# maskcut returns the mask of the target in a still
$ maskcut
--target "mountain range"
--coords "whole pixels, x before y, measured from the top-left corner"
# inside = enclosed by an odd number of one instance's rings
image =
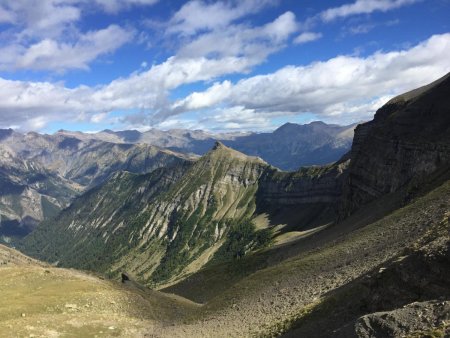
[[[143,170],[129,170],[123,162],[114,170],[85,170],[83,174],[72,174],[89,156],[70,169],[58,171],[59,166],[26,165],[37,170],[52,168],[56,178],[80,184],[81,190],[69,205],[42,222],[25,237],[14,244],[32,259],[0,245],[0,258],[7,267],[0,280],[0,285],[7,295],[22,295],[32,288],[34,297],[10,297],[10,310],[3,310],[0,330],[15,326],[22,335],[44,335],[50,331],[58,334],[124,336],[189,337],[241,337],[254,336],[275,337],[396,337],[447,336],[450,329],[450,274],[450,74],[428,85],[396,97],[379,109],[373,120],[356,126],[350,151],[331,163],[300,168],[290,172],[281,170],[263,157],[246,154],[231,147],[229,143],[216,140],[202,156],[190,156],[156,148],[164,159],[153,162]],[[154,146],[99,139],[99,135],[77,135],[61,132],[49,138],[60,137],[71,145],[107,144],[111,147],[150,147]],[[25,158],[35,163],[48,163],[40,155]],[[280,128],[283,133],[298,128],[287,125]],[[59,159],[56,148],[52,159]]]
[[[42,220],[51,218],[60,210],[68,206],[73,199],[81,193],[105,181],[113,173],[123,170],[133,173],[148,173],[155,169],[195,158],[213,146],[217,139],[226,141],[250,154],[260,155],[268,158],[270,163],[284,168],[310,164],[318,164],[336,161],[344,153],[349,150],[354,126],[343,127],[315,122],[307,125],[286,124],[272,133],[222,134],[213,134],[202,131],[172,130],[167,132],[156,130],[141,133],[137,131],[103,132],[90,134],[77,132],[60,131],[52,135],[39,134],[34,132],[22,134],[11,129],[0,130],[0,214],[2,218],[0,224],[0,235],[6,239],[12,236],[22,236],[27,234]]]
[[[146,173],[159,167],[182,161],[186,156],[152,146],[139,144],[117,144],[93,140],[81,140],[76,138],[59,135],[43,135],[36,133],[21,134],[10,130],[2,130],[0,141],[0,210],[2,217],[0,234],[6,236],[20,236],[29,232],[41,221],[57,214],[58,211],[68,206],[73,199],[81,193],[105,181],[110,175],[118,170],[124,170],[137,173]]]
[[[329,124],[319,121],[303,125],[292,123],[286,123],[272,132],[260,133],[247,132],[229,133],[212,133],[200,130],[189,130],[177,129],[165,131],[154,129],[144,132],[133,130],[120,131],[116,132],[110,130],[106,130],[96,133],[83,134],[83,133],[60,130],[58,134],[87,139],[94,139],[117,143],[141,143],[148,144],[182,153],[191,153],[199,155],[203,155],[211,149],[216,141],[221,141],[224,145],[251,156],[257,156],[274,166],[284,170],[296,170],[303,166],[327,164],[337,160],[350,149],[356,124],[345,126]]]

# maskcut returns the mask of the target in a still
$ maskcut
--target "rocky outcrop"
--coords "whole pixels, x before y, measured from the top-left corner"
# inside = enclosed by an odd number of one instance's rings
[[[362,317],[355,323],[355,331],[357,336],[361,338],[382,337],[428,336],[444,336],[450,333],[450,301],[429,301],[425,302],[417,302],[407,305],[402,308],[390,311],[373,313]]]
[[[407,197],[409,189],[419,186],[432,175],[440,170],[447,170],[450,164],[450,76],[448,75],[434,83],[425,87],[395,98],[378,110],[373,121],[361,125],[356,128],[351,153],[351,161],[344,194],[343,205],[341,209],[341,217],[345,217],[363,205],[384,195],[404,189],[403,198]]]
[[[262,204],[286,206],[308,203],[336,203],[342,194],[343,180],[345,176],[345,171],[348,165],[348,161],[344,161],[332,165],[320,167],[303,167],[299,171],[286,173],[275,170],[269,171],[262,177],[259,183],[259,197]]]

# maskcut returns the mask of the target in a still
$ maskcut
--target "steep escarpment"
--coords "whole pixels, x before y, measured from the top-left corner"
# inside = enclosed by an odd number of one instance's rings
[[[271,224],[285,224],[281,232],[294,231],[304,231],[319,226],[332,223],[336,217],[336,206],[341,197],[348,164],[348,160],[344,160],[334,164],[323,166],[304,167],[295,172],[282,172],[272,167],[265,171],[260,180],[256,200],[257,208],[256,213],[266,215]]]
[[[440,302],[448,300],[448,258],[450,185],[448,182],[406,206],[370,224],[355,229],[355,219],[348,219],[343,223],[329,227],[311,236],[281,247],[273,247],[233,263],[207,267],[167,290],[197,301],[206,302],[203,308],[203,316],[180,327],[170,327],[165,336],[212,336],[216,337],[245,336],[280,336],[283,332],[292,331],[290,337],[335,337],[339,329],[343,337],[351,337],[355,330],[354,324],[361,316],[380,311],[391,311],[415,302]],[[370,213],[372,208],[369,204],[364,208],[366,213]],[[432,329],[433,318],[429,316],[430,322],[427,328]],[[411,326],[407,332],[414,332],[414,325]]]
[[[354,141],[351,152],[351,160],[341,213],[342,218],[353,212],[360,206],[387,194],[400,191],[399,200],[403,202],[410,192],[426,181],[438,176],[447,170],[450,164],[450,75],[443,78],[431,84],[395,98],[378,110],[373,121],[361,125],[356,128]]]
[[[279,245],[246,257],[238,262],[208,266],[165,290],[205,303],[204,317],[196,322],[168,331],[168,335],[194,335],[199,332],[217,336],[277,336],[287,332],[288,336],[348,337],[448,335],[448,320],[449,214],[450,210],[448,157],[449,133],[447,96],[442,93],[448,92],[448,79],[444,79],[430,86],[399,97],[379,111],[374,121],[359,128],[351,155],[350,173],[343,172],[344,216],[341,221],[314,234],[283,245]],[[283,187],[288,190],[289,184],[279,185],[268,180],[267,199],[278,194],[278,188]],[[422,115],[427,111],[433,113],[433,119]],[[326,177],[326,168],[316,169]],[[298,215],[302,210],[293,204]],[[293,175],[280,173],[283,178]],[[207,291],[201,285],[209,285]]]

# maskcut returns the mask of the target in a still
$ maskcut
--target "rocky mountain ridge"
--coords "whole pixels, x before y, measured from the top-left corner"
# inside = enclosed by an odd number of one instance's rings
[[[75,196],[103,182],[113,173],[119,170],[125,170],[137,173],[145,173],[164,166],[183,162],[190,157],[152,146],[137,144],[117,144],[94,140],[84,141],[76,138],[59,135],[53,136],[34,133],[21,134],[10,130],[2,130],[0,144],[0,183],[2,188],[0,192],[0,214],[2,218],[0,229],[0,234],[7,236],[22,236],[27,233],[39,222],[53,216],[60,210],[68,206]]]
[[[296,170],[303,166],[327,164],[336,161],[350,149],[353,137],[353,131],[356,125],[340,126],[316,121],[306,124],[286,123],[272,132],[256,133],[252,132],[228,133],[212,133],[200,130],[189,130],[177,129],[165,131],[154,129],[144,132],[140,132],[136,130],[115,131],[107,130],[101,132],[86,134],[75,132],[60,130],[57,134],[84,139],[95,139],[117,143],[141,143],[153,145],[183,153],[191,153],[203,155],[211,149],[216,141],[220,141],[225,145],[251,156],[259,156],[270,164],[283,170]]]
[[[374,120],[358,126],[355,130],[355,135],[351,153],[351,160],[341,213],[343,217],[351,213],[359,207],[381,196],[401,190],[402,200],[404,200],[426,181],[447,171],[450,165],[450,116],[448,109],[450,102],[450,74],[431,84],[399,96],[390,101],[376,112]]]
[[[27,251],[44,259],[79,268],[92,268],[115,275],[124,270],[134,274],[137,279],[145,283],[157,283],[166,282],[197,270],[221,252],[220,248],[229,240],[227,236],[235,225],[260,216],[265,220],[260,226],[260,230],[248,228],[249,232],[257,237],[262,230],[280,224],[280,232],[295,229],[307,229],[315,216],[326,211],[323,222],[327,222],[333,213],[332,205],[340,194],[340,182],[346,162],[318,170],[312,168],[294,173],[283,173],[257,157],[250,157],[217,142],[211,151],[198,160],[181,166],[166,167],[144,175],[118,173],[103,185],[82,196],[53,220],[44,223],[25,240]],[[291,211],[293,207],[303,211],[297,215]],[[244,245],[253,245],[250,241]],[[52,246],[44,244],[53,242]]]

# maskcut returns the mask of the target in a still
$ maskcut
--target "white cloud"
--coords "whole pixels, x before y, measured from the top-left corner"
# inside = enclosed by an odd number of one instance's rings
[[[116,12],[134,5],[152,5],[158,0],[97,0],[93,1],[83,0],[5,0],[0,2],[0,22],[5,24],[2,34],[2,45],[0,49],[0,69],[6,70],[25,69],[35,69],[57,71],[76,68],[87,69],[89,63],[101,55],[112,52],[130,40],[133,34],[131,29],[125,29],[115,25],[93,31],[84,32],[80,31],[78,25],[85,13],[90,11],[92,7],[96,10],[100,7],[106,11],[112,11]]]
[[[14,14],[9,11],[5,9],[2,7],[0,7],[0,23],[13,23],[15,19]]]
[[[322,36],[322,34],[321,33],[309,32],[304,32],[295,38],[294,41],[295,44],[303,44],[309,42],[315,41],[321,38]]]
[[[380,11],[385,12],[390,10],[395,9],[418,2],[419,0],[357,0],[351,4],[346,4],[341,6],[328,9],[324,11],[320,14],[321,18],[325,21],[331,21],[337,19],[359,14],[369,14],[376,11]]]
[[[177,107],[183,107],[183,109],[192,110],[196,110],[205,108],[213,106],[222,101],[229,96],[231,87],[231,81],[225,81],[221,83],[214,83],[207,91],[203,92],[194,92],[188,96],[184,99],[176,102],[172,105],[172,109],[177,109]]]
[[[232,25],[223,30],[215,31],[203,34],[184,44],[178,52],[177,55],[184,58],[203,57],[201,56],[219,58],[233,56],[238,56],[250,59],[249,63],[253,64],[257,64],[261,62],[270,54],[282,48],[289,36],[297,31],[297,24],[295,19],[295,15],[291,12],[286,12],[273,21],[258,27],[249,27],[242,25]]]
[[[231,128],[250,126],[261,129],[275,116],[297,115],[308,112],[316,114],[329,121],[351,122],[369,118],[380,105],[394,95],[430,82],[450,71],[450,33],[434,36],[411,48],[399,51],[381,52],[365,57],[338,56],[329,60],[302,66],[288,66],[270,74],[250,77],[233,84],[227,81],[212,84],[206,91],[193,93],[176,102],[169,102],[168,97],[169,91],[182,84],[206,80],[249,67],[247,61],[234,57],[212,60],[204,58],[188,59],[169,58],[165,63],[152,66],[149,70],[133,74],[129,77],[116,80],[107,85],[96,87],[79,86],[71,89],[59,84],[44,82],[29,82],[0,79],[0,103],[1,127],[19,125],[23,128],[38,129],[53,121],[98,120],[104,115],[99,114],[120,110],[136,110],[142,112],[127,119],[127,123],[141,126],[156,116],[159,123],[172,116],[166,123],[177,120],[173,115],[201,109],[204,123]]]
[[[94,114],[90,119],[91,122],[95,123],[99,123],[103,121],[107,118],[108,114],[109,113],[103,112],[102,113]]]
[[[272,74],[255,76],[240,81],[231,87],[227,83],[226,90],[222,92],[221,101],[217,100],[217,83],[203,93],[195,93],[174,104],[174,110],[169,114],[185,112],[197,106],[196,102],[201,98],[201,102],[211,102],[210,110],[215,106],[242,107],[246,109],[254,110],[261,115],[279,114],[283,112],[287,115],[291,114],[314,113],[328,119],[334,118],[359,120],[369,118],[381,104],[381,97],[383,102],[394,95],[430,82],[450,71],[450,33],[435,36],[407,50],[388,52],[378,52],[367,57],[338,56],[327,61],[313,63],[307,66],[287,66]],[[206,109],[206,105],[200,107]]]
[[[132,6],[145,5],[152,5],[160,1],[158,0],[94,0],[94,2],[101,6],[106,12],[112,13],[116,13],[123,9],[124,9],[128,8]]]
[[[81,16],[81,8],[76,5],[76,1],[65,0],[7,0],[2,2],[1,8],[0,12],[6,13],[9,18],[8,22],[19,30],[13,33],[18,33],[20,39],[35,37],[54,37],[65,33],[69,25],[79,20]]]
[[[189,36],[202,32],[216,30],[228,26],[234,21],[243,17],[249,14],[254,13],[267,6],[275,2],[274,0],[258,0],[220,1],[210,3],[198,0],[194,0],[188,2],[177,11],[169,22],[168,34],[179,34]]]
[[[78,40],[74,44],[66,43],[60,43],[51,39],[44,39],[37,43],[32,45],[27,49],[22,51],[18,48],[19,53],[13,54],[9,53],[9,56],[13,56],[14,63],[0,61],[0,68],[6,69],[12,67],[18,69],[49,69],[59,71],[76,68],[81,69],[87,69],[89,63],[97,58],[98,56],[113,52],[118,48],[129,41],[134,33],[115,25],[112,25],[104,29],[88,32],[80,36]]]

